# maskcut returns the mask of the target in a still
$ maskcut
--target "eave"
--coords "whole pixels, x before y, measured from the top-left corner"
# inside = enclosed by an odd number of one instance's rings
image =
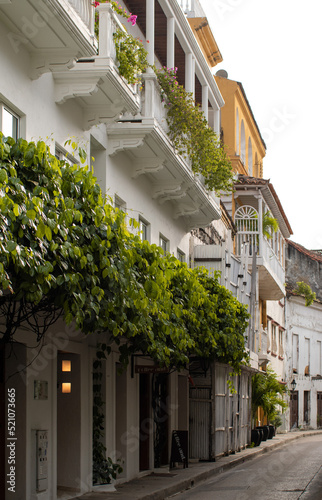
[[[210,67],[213,67],[219,63],[223,61],[223,59],[206,17],[198,17],[196,18],[188,18],[189,25],[193,31],[198,42]]]

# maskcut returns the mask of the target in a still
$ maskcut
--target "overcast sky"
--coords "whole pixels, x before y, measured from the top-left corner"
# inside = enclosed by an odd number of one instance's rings
[[[305,2],[296,0],[200,0],[207,16],[224,61],[215,67],[214,72],[224,68],[228,73],[228,78],[242,82],[243,86],[268,150],[264,162],[264,178],[270,179],[279,197],[294,233],[291,239],[309,249],[322,249],[321,197],[322,177],[322,152],[321,129],[322,105],[322,4],[321,0],[309,0]]]

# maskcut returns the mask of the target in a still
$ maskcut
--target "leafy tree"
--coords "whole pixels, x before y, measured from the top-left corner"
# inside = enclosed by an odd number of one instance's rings
[[[257,372],[252,378],[252,418],[255,422],[257,415],[257,410],[260,406],[269,422],[273,420],[279,414],[279,407],[284,411],[287,407],[287,403],[283,400],[283,395],[287,393],[287,388],[277,380],[277,376],[273,369],[268,366],[265,372]]]
[[[205,270],[199,269],[192,270],[172,256],[164,255],[160,248],[145,242],[127,231],[122,212],[112,207],[103,197],[92,171],[86,166],[71,165],[54,157],[43,142],[33,143],[20,139],[16,142],[10,138],[0,136],[0,279],[1,343],[13,341],[15,333],[22,324],[39,340],[60,314],[68,324],[73,321],[84,333],[105,332],[119,345],[122,363],[126,365],[132,353],[139,351],[149,354],[156,362],[170,366],[182,367],[188,363],[190,355],[223,360],[237,369],[245,358],[243,334],[246,328],[248,315],[245,308],[225,288],[220,286],[217,278],[210,278]],[[104,357],[111,348],[103,343],[99,356]]]

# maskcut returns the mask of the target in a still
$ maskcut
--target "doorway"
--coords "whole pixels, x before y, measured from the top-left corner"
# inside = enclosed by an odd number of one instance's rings
[[[317,392],[317,427],[320,428],[322,427],[322,392]]]
[[[168,427],[169,423],[168,404],[168,374],[153,374],[152,389],[152,401],[154,424],[154,467],[158,468],[169,463],[169,444]]]
[[[150,395],[151,391],[150,382],[150,378],[149,374],[140,374],[140,404],[139,413],[140,423],[140,431],[139,440],[140,438],[139,459],[140,471],[146,470],[150,469],[150,438],[153,431],[153,428],[151,416],[151,399]]]
[[[59,492],[63,491],[76,492],[80,492],[81,463],[81,392],[80,369],[80,355],[72,353],[68,353],[58,352],[57,359],[57,488]]]
[[[290,428],[292,429],[298,427],[298,391],[292,391],[290,395]]]

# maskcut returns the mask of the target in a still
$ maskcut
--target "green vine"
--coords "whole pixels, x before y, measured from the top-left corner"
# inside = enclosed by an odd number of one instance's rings
[[[117,475],[123,471],[121,465],[113,462],[113,460],[109,457],[106,458],[106,448],[102,441],[105,434],[104,422],[105,418],[105,410],[104,412],[105,403],[102,396],[102,359],[101,348],[99,347],[98,357],[100,357],[93,362],[93,485],[102,484],[109,484],[112,479],[116,479]],[[108,346],[103,346],[106,351],[108,350]]]
[[[140,75],[144,72],[148,65],[147,60],[147,52],[144,47],[142,41],[127,32],[126,28],[124,26],[124,30],[117,28],[113,35],[116,52],[116,57],[119,63],[118,70],[120,75],[130,84],[134,84],[140,82]],[[115,13],[125,18],[134,26],[136,23],[137,16],[128,12],[119,4],[115,1],[104,0],[100,2],[95,1],[94,6],[96,7],[101,3],[110,3],[111,6]],[[99,16],[97,12],[95,14],[95,33],[98,39],[99,33]]]
[[[183,86],[179,85],[176,76],[177,68],[165,68],[155,71],[161,88],[162,98],[167,110],[167,121],[169,128],[169,136],[180,155],[190,158],[193,172],[203,175],[208,188],[217,192],[222,190],[227,191],[232,190],[233,174],[230,161],[216,134],[209,126],[207,121],[196,105],[191,93],[187,92]]]
[[[116,51],[116,56],[119,64],[118,68],[120,75],[126,79],[129,84],[134,84],[140,82],[140,76],[146,69],[148,65],[147,60],[147,52],[144,48],[142,42],[128,33],[118,28],[113,35]]]

